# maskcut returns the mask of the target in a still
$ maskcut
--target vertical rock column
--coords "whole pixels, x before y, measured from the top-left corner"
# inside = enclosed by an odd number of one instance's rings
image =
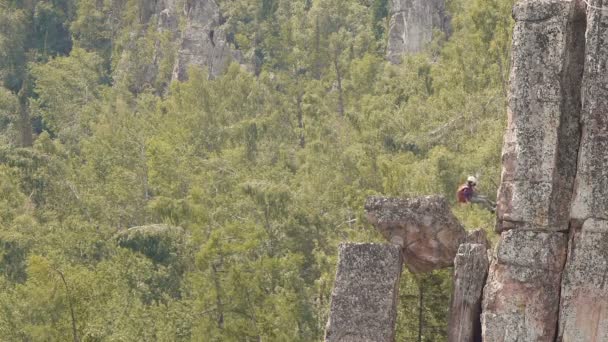
[[[452,300],[450,310],[450,316],[448,328],[448,342],[468,342],[479,341],[481,337],[481,326],[480,322],[482,291],[485,283],[489,265],[486,246],[482,244],[475,244],[465,243],[460,245],[459,249],[454,262],[454,286]]]
[[[341,244],[340,248],[339,263],[334,288],[332,293],[330,317],[326,329],[325,341],[360,342],[368,341],[387,342],[394,341],[395,326],[397,311],[398,286],[402,269],[402,259],[399,246],[386,244]]]
[[[498,216],[497,231],[502,233],[496,256],[490,268],[490,274],[484,292],[482,322],[483,341],[554,341],[557,331],[561,278],[566,257],[569,216],[580,135],[580,85],[583,65],[585,18],[577,0],[523,0],[514,5],[513,15],[516,22],[513,37],[511,81],[508,111],[508,125],[503,148],[503,170],[498,199]]]
[[[511,80],[508,107],[508,125],[504,140],[502,161],[503,167],[501,184],[498,196],[498,233],[513,228],[533,230],[567,231],[580,137],[580,86],[584,56],[584,42],[585,26],[584,17],[577,16],[575,0],[523,0],[514,5],[513,14],[516,21],[513,36]]]
[[[562,300],[560,309],[559,340],[571,342],[582,341],[591,342],[608,341],[608,154],[608,0],[589,0],[590,6],[587,11],[586,51],[582,92],[582,133],[577,174],[571,214],[571,225],[569,253],[562,284]]]
[[[434,30],[437,29],[447,33],[449,29],[449,19],[445,7],[445,0],[391,0],[390,12],[389,37],[387,51],[387,59],[396,64],[400,62],[402,55],[409,53],[416,53],[422,51],[426,44],[430,43],[432,39]]]

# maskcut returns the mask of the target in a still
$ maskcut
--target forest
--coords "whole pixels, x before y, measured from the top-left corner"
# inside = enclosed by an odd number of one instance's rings
[[[157,30],[149,0],[0,0],[0,341],[322,341],[324,332],[340,242],[384,241],[364,217],[363,204],[368,195],[407,196],[438,194],[448,197],[456,215],[468,229],[494,230],[494,215],[478,207],[456,203],[455,191],[468,175],[478,175],[481,192],[494,199],[500,177],[500,155],[506,119],[513,0],[447,0],[452,29],[449,35],[438,32],[422,53],[405,56],[397,66],[385,61],[390,0],[216,0],[223,17],[222,28],[253,68],[232,63],[218,77],[192,66],[185,81],[172,80],[176,43],[170,33]],[[450,270],[425,275],[403,274],[396,334],[399,341],[445,341],[451,282]],[[151,64],[157,65],[153,77],[149,77]],[[178,9],[188,0],[176,0]]]

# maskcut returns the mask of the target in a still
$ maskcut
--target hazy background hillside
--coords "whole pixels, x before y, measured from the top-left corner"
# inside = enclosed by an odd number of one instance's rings
[[[449,38],[439,32],[424,53],[405,57],[399,66],[385,62],[389,0],[218,0],[222,38],[237,60],[223,71],[190,67],[183,83],[174,79],[179,37],[187,26],[184,10],[195,0],[174,0],[177,16],[166,19],[156,9],[162,0],[0,0],[0,341],[319,341],[323,335],[340,241],[382,241],[361,215],[364,199],[371,194],[406,196],[440,193],[453,201],[456,189],[469,173],[479,175],[481,191],[494,198],[500,176],[500,152],[505,121],[511,27],[511,0],[448,0],[453,30]],[[451,280],[447,271],[424,276],[403,275],[397,340],[401,341],[443,341]],[[454,212],[468,227],[492,229],[495,217],[482,209],[454,204]]]

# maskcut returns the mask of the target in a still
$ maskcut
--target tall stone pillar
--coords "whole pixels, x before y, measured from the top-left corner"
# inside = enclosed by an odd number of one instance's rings
[[[516,22],[513,35],[511,82],[508,107],[508,126],[503,147],[503,173],[498,198],[498,213],[497,231],[502,233],[495,259],[492,263],[484,292],[482,322],[483,340],[488,342],[517,341],[552,341],[556,338],[562,273],[566,258],[569,217],[580,136],[580,93],[584,48],[585,19],[578,0],[521,0],[514,6],[513,15]]]
[[[454,261],[453,292],[450,308],[450,312],[448,328],[448,342],[470,342],[479,341],[481,337],[481,325],[480,321],[482,292],[486,279],[489,265],[487,251],[487,246],[483,244],[477,244],[465,243],[460,245],[459,249]]]
[[[402,270],[402,260],[399,246],[386,244],[341,244],[340,248],[339,263],[331,301],[331,310],[326,329],[325,341],[338,342],[362,342],[366,341],[389,342],[394,341],[399,281]]]
[[[583,62],[585,25],[583,16],[577,16],[576,0],[523,0],[514,5],[513,14],[516,23],[513,34],[511,79],[508,103],[508,125],[504,140],[502,161],[503,167],[501,184],[498,196],[498,232],[515,228],[531,230],[568,231],[569,212],[576,169],[578,147],[580,138],[580,86]]]
[[[587,11],[586,51],[582,92],[582,134],[571,215],[570,245],[567,264],[562,283],[562,299],[560,311],[559,340],[571,342],[596,341],[608,341],[608,145],[608,0],[588,0],[590,6]]]

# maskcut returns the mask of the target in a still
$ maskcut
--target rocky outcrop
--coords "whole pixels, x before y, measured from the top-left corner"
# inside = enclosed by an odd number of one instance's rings
[[[448,342],[470,342],[479,341],[481,337],[481,325],[480,320],[482,296],[482,292],[487,276],[489,264],[487,253],[487,245],[465,243],[460,246],[454,262],[454,273],[452,302],[450,308],[450,316],[448,328]]]
[[[466,317],[454,320],[454,331],[462,336],[472,333],[473,318],[468,318],[479,314],[479,302],[487,265],[487,238],[481,230],[468,235],[451,212],[445,199],[436,195],[418,198],[406,199],[379,197],[371,197],[366,201],[365,208],[368,220],[390,241],[391,245],[363,244],[344,244],[340,246],[340,258],[332,298],[330,315],[326,330],[326,341],[393,341],[399,281],[403,263],[413,272],[426,272],[453,265],[459,244],[469,240],[480,244],[466,244],[461,251],[461,257],[457,259],[461,268],[461,280],[458,284],[459,293],[454,304]],[[474,276],[466,271],[475,271]]]
[[[368,221],[378,229],[388,241],[401,246],[405,264],[411,272],[428,272],[433,270],[452,266],[459,246],[466,238],[466,232],[451,211],[446,200],[438,196],[423,197],[408,199],[377,197],[369,197],[365,204],[365,208]]]
[[[591,7],[587,9],[586,53],[582,91],[582,133],[574,195],[571,212],[571,231],[568,261],[563,278],[559,330],[559,341],[586,341],[608,341],[608,286],[606,282],[608,271],[608,79],[607,75],[608,69],[608,18],[606,10],[597,9],[608,6],[606,1],[590,0]]]
[[[387,50],[387,59],[394,64],[401,63],[401,58],[405,54],[421,52],[432,39],[434,30],[440,30],[447,33],[449,30],[449,17],[447,14],[445,6],[445,0],[391,0],[390,12],[389,35]]]
[[[402,261],[399,247],[392,245],[370,244],[341,244],[340,248],[339,263],[334,288],[332,293],[330,317],[326,329],[325,341],[360,342],[368,341],[387,342],[394,341],[395,324],[397,312],[397,298],[399,282],[402,269]]]
[[[187,79],[187,69],[191,66],[196,66],[206,70],[211,77],[216,77],[224,71],[228,64],[233,61],[242,62],[242,57],[239,51],[233,49],[227,40],[224,30],[220,27],[221,23],[221,17],[218,6],[214,0],[186,0],[184,8],[185,22],[185,27],[181,35],[180,45],[175,66],[173,73],[173,79],[182,81]]]

